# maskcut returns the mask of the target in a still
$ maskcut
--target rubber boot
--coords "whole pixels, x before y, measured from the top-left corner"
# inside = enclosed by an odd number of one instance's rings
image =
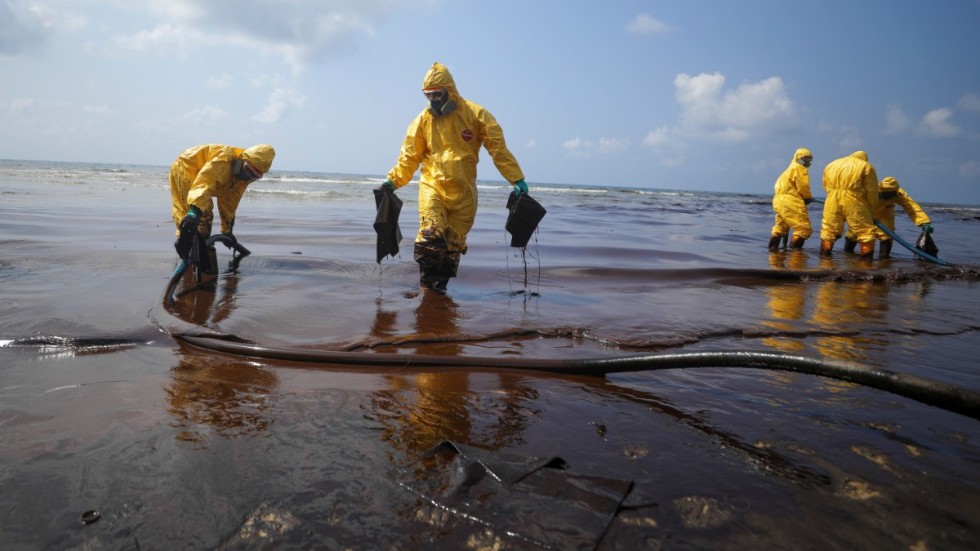
[[[775,235],[771,236],[768,246],[768,249],[772,251],[778,250],[782,236]]]
[[[820,254],[825,256],[829,256],[831,254],[834,243],[834,241],[821,240],[821,247]]]
[[[461,253],[454,251],[448,251],[444,238],[438,237],[424,242],[416,242],[414,246],[414,259],[418,263],[420,272],[420,285],[422,289],[431,289],[441,293],[445,293],[450,278],[456,277]]]
[[[879,258],[890,258],[890,254],[893,244],[893,240],[882,240],[880,246]]]
[[[806,239],[798,236],[794,236],[789,246],[793,249],[802,249]]]
[[[854,253],[858,241],[845,237],[844,247],[844,251],[850,253]]]
[[[860,243],[860,256],[869,258],[873,256],[874,252],[875,244],[874,240],[869,242],[864,242]]]

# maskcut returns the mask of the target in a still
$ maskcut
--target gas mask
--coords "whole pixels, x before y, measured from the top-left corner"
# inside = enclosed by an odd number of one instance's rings
[[[249,164],[248,162],[241,159],[236,159],[232,161],[231,171],[234,177],[247,183],[249,183],[262,178],[263,174]]]
[[[429,91],[422,91],[429,101],[429,110],[433,115],[438,116],[449,114],[456,108],[456,103],[450,97],[448,92],[444,89]]]
[[[806,156],[805,156],[797,160],[797,162],[808,169],[811,165],[812,161],[812,157]]]
[[[894,199],[897,195],[897,191],[887,191],[885,192],[879,192],[879,199],[884,200]]]

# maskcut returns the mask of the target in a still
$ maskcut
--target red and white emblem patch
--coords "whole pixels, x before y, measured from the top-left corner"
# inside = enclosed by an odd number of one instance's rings
[[[461,136],[464,140],[465,141],[469,141],[473,139],[473,134],[471,130],[469,129],[464,129],[461,134]]]

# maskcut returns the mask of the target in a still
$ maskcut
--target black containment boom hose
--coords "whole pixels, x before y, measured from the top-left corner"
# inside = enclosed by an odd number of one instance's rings
[[[179,339],[200,348],[241,356],[310,363],[401,368],[485,368],[530,370],[564,374],[603,376],[612,373],[634,372],[686,368],[714,368],[727,367],[778,370],[816,375],[845,381],[886,391],[980,420],[980,393],[911,375],[849,363],[777,353],[744,351],[718,351],[638,355],[614,358],[572,359],[541,359],[510,357],[453,357],[426,355],[350,352],[291,348],[267,347],[236,340],[205,336],[173,335]]]

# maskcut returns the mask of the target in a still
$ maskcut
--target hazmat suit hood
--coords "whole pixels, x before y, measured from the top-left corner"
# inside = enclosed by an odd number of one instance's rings
[[[241,158],[246,161],[252,166],[264,174],[270,170],[275,154],[274,148],[270,145],[266,144],[259,144],[248,148],[242,153]]]
[[[797,162],[804,157],[812,157],[812,153],[806,148],[800,148],[795,151],[793,162]]]
[[[868,161],[868,154],[864,151],[859,150],[854,152],[849,156],[854,157],[860,159],[866,162]]]
[[[790,165],[791,168],[795,166],[800,166],[806,169],[811,165],[813,156],[811,152],[806,148],[798,148],[795,153],[793,161]],[[809,157],[809,161],[803,161],[801,160],[806,157]]]
[[[429,70],[423,80],[423,92],[437,88],[446,90],[446,94],[440,99],[430,99],[430,104],[429,111],[436,116],[447,115],[453,112],[462,100],[459,96],[453,79],[447,68],[437,62]]]
[[[886,177],[881,181],[879,189],[880,192],[893,192],[898,191],[899,187],[899,182],[893,177]]]
[[[459,95],[453,78],[447,67],[436,61],[427,72],[423,80],[422,86],[423,90],[434,88],[445,88],[449,93],[452,98],[458,100]]]

